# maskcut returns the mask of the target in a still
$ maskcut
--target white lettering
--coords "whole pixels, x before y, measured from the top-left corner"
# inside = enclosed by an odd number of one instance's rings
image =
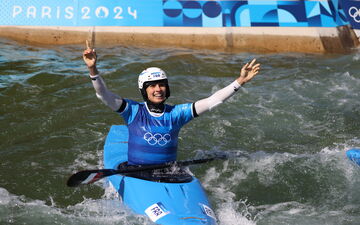
[[[114,8],[114,13],[116,13],[116,16],[115,14],[114,19],[123,19],[123,15],[122,17],[121,15],[123,11],[124,10],[120,7],[118,6]]]
[[[67,7],[66,6],[65,11],[66,12],[65,17],[67,19],[72,19],[74,15],[73,10],[74,10],[73,7],[69,7],[71,6]]]
[[[95,15],[99,18],[107,18],[109,14],[109,12],[108,8],[104,7],[105,6],[102,6],[98,7],[95,11]]]
[[[82,19],[90,19],[90,15],[89,17],[90,12],[90,8],[88,7],[83,7],[81,10],[81,11],[83,15],[82,14]]]
[[[59,19],[61,14],[60,13],[60,7],[58,5],[57,10],[56,18]]]
[[[68,6],[64,8],[60,6],[52,6],[54,7],[44,5],[38,7],[31,5],[32,6],[23,7],[19,5],[13,5],[12,14],[12,18],[23,16],[27,18],[34,19],[53,19],[53,18],[58,20],[63,19],[67,19],[69,20],[75,18],[75,10],[73,6]],[[94,9],[90,8],[89,6],[81,7],[81,19],[88,20],[95,16],[93,19],[105,19],[109,17],[113,17],[113,19],[124,19],[124,15],[133,17],[136,21],[137,17],[137,10],[130,7],[125,8],[125,9],[120,6],[114,6],[114,8],[108,8],[104,6],[100,6]],[[358,12],[354,12],[356,13],[350,14],[354,17],[358,16]]]
[[[137,20],[137,12],[135,9],[132,13],[131,8],[132,7],[128,7],[128,11],[129,15],[133,16],[135,20],[136,18]]]
[[[42,12],[41,17],[44,18],[47,16],[47,18],[51,19],[51,8],[47,6],[43,6],[42,8]]]
[[[12,17],[14,18],[22,12],[22,7],[20,6],[13,6],[13,13]]]
[[[36,18],[36,7],[35,6],[31,6],[27,8],[27,18],[30,18],[32,16],[34,18]]]

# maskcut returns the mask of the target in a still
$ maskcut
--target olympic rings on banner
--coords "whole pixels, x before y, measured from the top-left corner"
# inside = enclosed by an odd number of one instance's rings
[[[360,9],[359,9],[354,6],[352,7],[350,7],[348,12],[350,16],[354,19],[355,22],[360,23]]]
[[[152,145],[156,145],[157,144],[161,146],[163,146],[170,142],[171,141],[171,137],[170,134],[165,134],[163,135],[159,133],[153,134],[149,132],[148,132],[144,134],[144,140],[148,142],[148,144]]]

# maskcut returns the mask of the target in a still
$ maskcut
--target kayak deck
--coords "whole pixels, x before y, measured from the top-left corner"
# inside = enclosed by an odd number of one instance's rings
[[[124,204],[133,210],[137,214],[147,215],[152,221],[158,224],[169,225],[193,224],[212,225],[216,225],[216,219],[205,192],[198,179],[192,176],[190,180],[186,180],[186,182],[177,182],[173,183],[165,182],[156,182],[123,175],[115,175],[107,178],[109,182],[119,194]],[[104,167],[107,169],[117,169],[120,164],[127,161],[127,151],[128,131],[126,126],[122,125],[113,125],[106,139],[104,149]]]
[[[173,167],[161,169],[147,170],[139,172],[127,173],[123,175],[127,175],[126,176],[155,182],[168,183],[185,183],[190,182],[193,180],[193,176],[183,169],[175,166],[173,166]],[[136,166],[128,165],[127,162],[122,162],[124,163],[119,164],[117,168],[119,170],[121,170],[131,168],[139,168],[139,166]]]

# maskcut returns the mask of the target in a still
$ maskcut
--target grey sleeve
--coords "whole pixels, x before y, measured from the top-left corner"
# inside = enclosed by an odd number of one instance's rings
[[[100,75],[90,76],[94,89],[95,89],[97,98],[99,98],[103,103],[109,107],[114,111],[118,111],[123,103],[123,98],[115,94],[108,90],[104,81]]]

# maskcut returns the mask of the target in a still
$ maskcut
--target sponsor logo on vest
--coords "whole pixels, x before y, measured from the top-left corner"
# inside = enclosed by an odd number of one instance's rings
[[[148,142],[149,145],[154,145],[159,144],[157,145],[163,146],[170,142],[171,141],[171,137],[170,134],[167,133],[163,135],[159,133],[153,134],[149,132],[148,132],[144,134],[144,140]]]

